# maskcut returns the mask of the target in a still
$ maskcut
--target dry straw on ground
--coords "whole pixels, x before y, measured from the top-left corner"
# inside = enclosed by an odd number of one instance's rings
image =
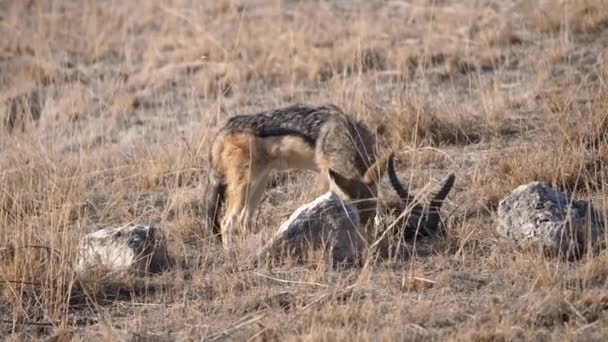
[[[608,6],[604,0],[522,1],[488,1],[426,0],[394,1],[191,0],[137,1],[0,0],[0,335],[3,339],[102,340],[131,339],[190,340],[295,339],[332,340],[425,339],[484,340],[539,339],[603,340],[608,334],[608,268],[606,251],[573,263],[546,258],[534,251],[518,251],[496,239],[492,217],[498,200],[512,187],[537,179],[590,200],[605,213],[608,89]],[[305,263],[288,262],[269,269],[241,270],[238,259],[224,255],[201,222],[209,138],[217,122],[231,114],[252,112],[294,102],[334,103],[371,125],[385,145],[396,149],[401,178],[420,194],[453,170],[459,179],[444,210],[449,234],[442,241],[420,242],[429,253],[414,254],[407,262],[387,262],[360,270],[334,270],[315,257]],[[72,271],[79,238],[100,224],[115,225],[142,222],[162,226],[178,259],[178,268],[157,276],[116,278],[97,273],[80,279]],[[255,251],[294,209],[319,194],[309,189],[314,174],[296,171],[275,175],[257,220],[261,233],[247,235],[238,245],[243,256]]]

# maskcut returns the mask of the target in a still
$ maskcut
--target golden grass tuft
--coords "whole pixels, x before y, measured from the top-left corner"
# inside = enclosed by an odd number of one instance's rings
[[[530,20],[535,27],[542,33],[570,32],[575,33],[592,33],[601,31],[608,26],[608,6],[603,0],[588,0],[578,1],[567,0],[561,1],[557,4],[549,1],[545,1],[541,2],[541,6],[532,12],[533,14]]]
[[[481,340],[542,339],[603,340],[608,335],[606,251],[570,263],[534,252],[517,250],[494,235],[493,211],[504,194],[520,184],[538,179],[582,199],[591,199],[601,212],[606,212],[607,96],[606,34],[608,9],[604,0],[531,1],[514,4],[497,1],[297,1],[277,0],[204,2],[189,0],[131,2],[54,0],[50,1],[0,1],[0,174],[0,338],[7,340],[239,340],[256,339],[365,340]],[[295,102],[336,103],[378,132],[381,147],[396,151],[400,176],[414,193],[426,196],[430,186],[452,171],[458,177],[442,213],[448,228],[447,238],[418,242],[407,261],[392,260],[358,269],[342,270],[328,266],[322,253],[312,253],[307,261],[287,259],[268,268],[249,268],[244,264],[295,208],[318,195],[310,172],[292,171],[274,175],[256,221],[261,233],[242,233],[235,253],[224,253],[205,225],[204,201],[209,145],[216,125],[230,115],[253,112]],[[175,269],[153,276],[93,274],[82,276],[73,272],[79,238],[97,228],[131,222],[153,224],[162,228],[177,262]]]

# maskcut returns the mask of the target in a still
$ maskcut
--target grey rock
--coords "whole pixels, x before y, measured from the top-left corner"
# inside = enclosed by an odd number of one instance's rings
[[[165,238],[159,228],[140,224],[133,224],[120,227],[113,227],[103,228],[87,235],[80,241],[78,261],[75,270],[80,273],[99,268],[112,272],[121,272],[128,271],[136,273],[154,273],[162,271],[170,267],[173,261],[168,251]]]
[[[518,187],[506,195],[499,203],[497,218],[497,231],[504,238],[512,240],[517,246],[524,248],[537,246],[550,254],[559,254],[569,257],[579,256],[589,249],[600,246],[604,231],[604,223],[601,217],[588,201],[571,199],[567,194],[555,190],[540,182],[534,182]]]
[[[357,210],[354,206],[343,201],[335,192],[330,191],[315,199],[315,200],[300,207],[281,225],[273,238],[256,256],[257,263],[289,253],[296,258],[302,256],[309,250],[325,249],[331,257],[333,265],[342,265],[351,266],[360,262],[367,244],[360,231],[359,215]]]

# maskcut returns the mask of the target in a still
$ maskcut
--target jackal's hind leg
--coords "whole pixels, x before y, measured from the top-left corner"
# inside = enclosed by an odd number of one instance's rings
[[[258,230],[255,226],[254,220],[256,211],[259,207],[264,192],[267,187],[269,176],[269,170],[264,170],[259,172],[255,179],[253,179],[248,190],[246,202],[240,216],[241,227],[245,230],[252,232],[257,232]]]
[[[233,182],[228,182],[227,191],[227,208],[226,213],[222,222],[222,236],[226,237],[224,246],[227,250],[230,245],[234,243],[235,236],[252,230],[254,215],[259,206],[264,191],[268,183],[269,173],[265,170],[254,173],[246,171],[241,174],[235,175]]]
[[[244,211],[248,189],[248,182],[245,182],[244,178],[239,177],[236,180],[228,182],[226,192],[226,211],[221,223],[221,230],[223,246],[228,251],[234,244],[236,235],[240,229],[241,221],[241,213]]]
[[[251,202],[250,198],[257,185],[253,181],[259,179],[263,168],[265,157],[264,150],[259,141],[253,136],[247,133],[236,133],[225,135],[219,159],[225,174],[226,192],[226,209],[224,218],[221,224],[222,235],[225,249],[229,250],[235,241],[235,235],[242,230],[242,226],[251,220],[250,215],[251,209],[247,208]]]

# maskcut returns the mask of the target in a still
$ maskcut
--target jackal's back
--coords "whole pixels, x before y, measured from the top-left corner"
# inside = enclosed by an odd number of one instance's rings
[[[323,125],[332,117],[338,115],[344,115],[339,107],[333,105],[319,106],[311,106],[299,104],[293,105],[272,110],[246,115],[239,115],[229,118],[225,125],[223,126],[222,131],[240,132],[248,132],[262,138],[266,137],[275,136],[294,135],[302,138],[310,144],[314,146],[319,137]]]

